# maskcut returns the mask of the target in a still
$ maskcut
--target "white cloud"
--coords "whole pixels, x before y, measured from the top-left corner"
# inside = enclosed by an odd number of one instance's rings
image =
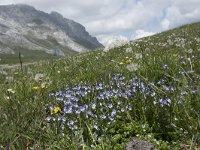
[[[99,19],[95,19],[90,22],[86,23],[86,26],[92,33],[97,34],[107,34],[121,32],[130,32],[137,29],[144,28],[151,22],[156,18],[158,18],[163,15],[162,14],[160,8],[163,6],[159,6],[159,9],[157,9],[158,12],[155,11],[155,9],[153,9],[154,5],[153,5],[148,9],[149,4],[145,4],[145,3],[141,1],[137,1],[126,0],[122,5],[121,3],[121,9],[120,9],[113,15]]]
[[[198,0],[189,0],[191,1],[185,0],[174,0],[171,4],[171,6],[166,8],[166,14],[161,22],[162,29],[166,29],[173,28],[179,26],[183,24],[200,21],[200,1]]]
[[[97,36],[97,38],[104,46],[108,46],[114,44],[112,43],[116,43],[116,41],[124,41],[125,42],[129,40],[127,37],[120,35],[111,35],[113,34],[109,35],[105,34],[107,35],[101,35]]]
[[[142,30],[136,30],[135,35],[134,33],[131,37],[131,40],[133,40],[141,38],[148,36],[154,35],[156,33],[154,32],[150,32]]]
[[[169,29],[170,23],[170,21],[169,20],[165,18],[161,23],[163,29],[165,30]]]
[[[125,44],[130,40],[126,37],[121,35],[100,35],[97,37],[100,42],[105,46],[104,51],[107,51],[112,48],[120,46]]]

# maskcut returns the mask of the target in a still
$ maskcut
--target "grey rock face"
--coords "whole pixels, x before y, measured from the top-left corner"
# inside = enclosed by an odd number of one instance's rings
[[[55,56],[65,56],[65,54],[59,49],[53,49],[46,52],[48,53]]]
[[[17,49],[21,48],[31,50],[37,50],[44,51],[48,53],[52,53],[56,55],[63,55],[70,51],[82,52],[99,48],[104,46],[98,42],[96,38],[89,35],[89,34],[82,25],[72,20],[67,19],[57,12],[53,12],[49,14],[41,11],[36,10],[34,7],[20,4],[21,5],[4,5],[0,6],[0,53],[12,53],[14,54]],[[51,50],[55,50],[56,48],[56,52]]]
[[[136,138],[133,138],[131,141],[126,144],[126,150],[154,150],[154,146],[150,143],[146,141],[141,140]]]

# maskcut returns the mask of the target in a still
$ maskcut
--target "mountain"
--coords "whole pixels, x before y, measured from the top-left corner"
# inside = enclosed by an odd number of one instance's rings
[[[0,8],[0,54],[4,55],[9,54],[18,54],[19,50],[24,55],[36,54],[40,55],[44,54],[57,55],[67,55],[76,52],[83,52],[94,49],[103,47],[103,45],[98,42],[96,38],[89,35],[89,34],[83,26],[75,21],[64,18],[62,15],[56,12],[51,12],[50,14],[37,10],[33,7],[28,5],[20,4],[15,5],[1,5]]]

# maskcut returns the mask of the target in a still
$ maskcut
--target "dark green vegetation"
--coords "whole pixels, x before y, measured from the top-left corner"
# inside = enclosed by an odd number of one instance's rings
[[[200,148],[200,95],[199,91],[200,79],[200,23],[194,23],[166,32],[129,43],[120,47],[114,48],[106,52],[100,50],[71,57],[50,61],[43,62],[41,65],[37,64],[14,69],[1,69],[0,84],[0,123],[0,148],[5,149],[83,149],[87,150],[92,149],[114,149],[119,150],[124,149],[125,143],[132,137],[137,137],[152,142],[157,149],[196,149]]]
[[[15,53],[16,54],[0,54],[0,64],[15,64],[19,62],[19,53],[21,54],[23,58],[23,62],[25,63],[34,62],[38,61],[51,59],[54,58],[59,58],[62,56],[52,55],[54,54],[49,54],[44,51],[36,50],[29,50],[25,49],[22,47],[17,47],[14,49]],[[68,49],[65,48],[55,42],[54,45],[57,49],[62,50],[66,56],[72,56],[78,54],[78,52]],[[32,42],[36,43],[34,44],[42,45],[48,49],[49,48],[50,50],[53,46],[51,42],[48,43],[47,40],[42,41],[42,40],[35,39],[33,40],[32,38]],[[52,40],[54,39],[50,39],[48,40]]]
[[[22,58],[24,63],[33,62],[44,60],[55,58],[59,58],[58,57],[46,54],[47,53],[40,51],[42,52],[38,52],[37,50],[37,54],[36,56],[34,51],[30,51],[30,53],[25,53],[25,54],[20,52],[20,54],[21,54],[23,58]],[[15,64],[19,63],[19,53],[13,55],[9,54],[1,54],[0,56],[0,60],[1,58],[0,64]],[[34,53],[34,57],[33,54],[31,57],[31,53]]]

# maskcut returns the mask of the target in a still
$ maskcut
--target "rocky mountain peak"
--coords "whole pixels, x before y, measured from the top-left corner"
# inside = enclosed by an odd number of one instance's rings
[[[59,13],[55,11],[53,11],[49,14],[54,18],[64,19],[63,18],[63,16]]]
[[[31,6],[23,4],[19,4],[15,5],[1,5],[0,8],[0,53],[8,53],[12,52],[14,54],[20,47],[28,51],[32,51],[36,50],[39,51],[43,51],[49,54],[53,50],[60,51],[63,55],[63,53],[67,54],[69,51],[82,52],[90,50],[93,50],[97,48],[103,47],[103,45],[98,42],[96,38],[91,36],[86,30],[84,26],[72,20],[65,18],[60,14],[58,12],[54,11],[49,14],[38,10]]]

